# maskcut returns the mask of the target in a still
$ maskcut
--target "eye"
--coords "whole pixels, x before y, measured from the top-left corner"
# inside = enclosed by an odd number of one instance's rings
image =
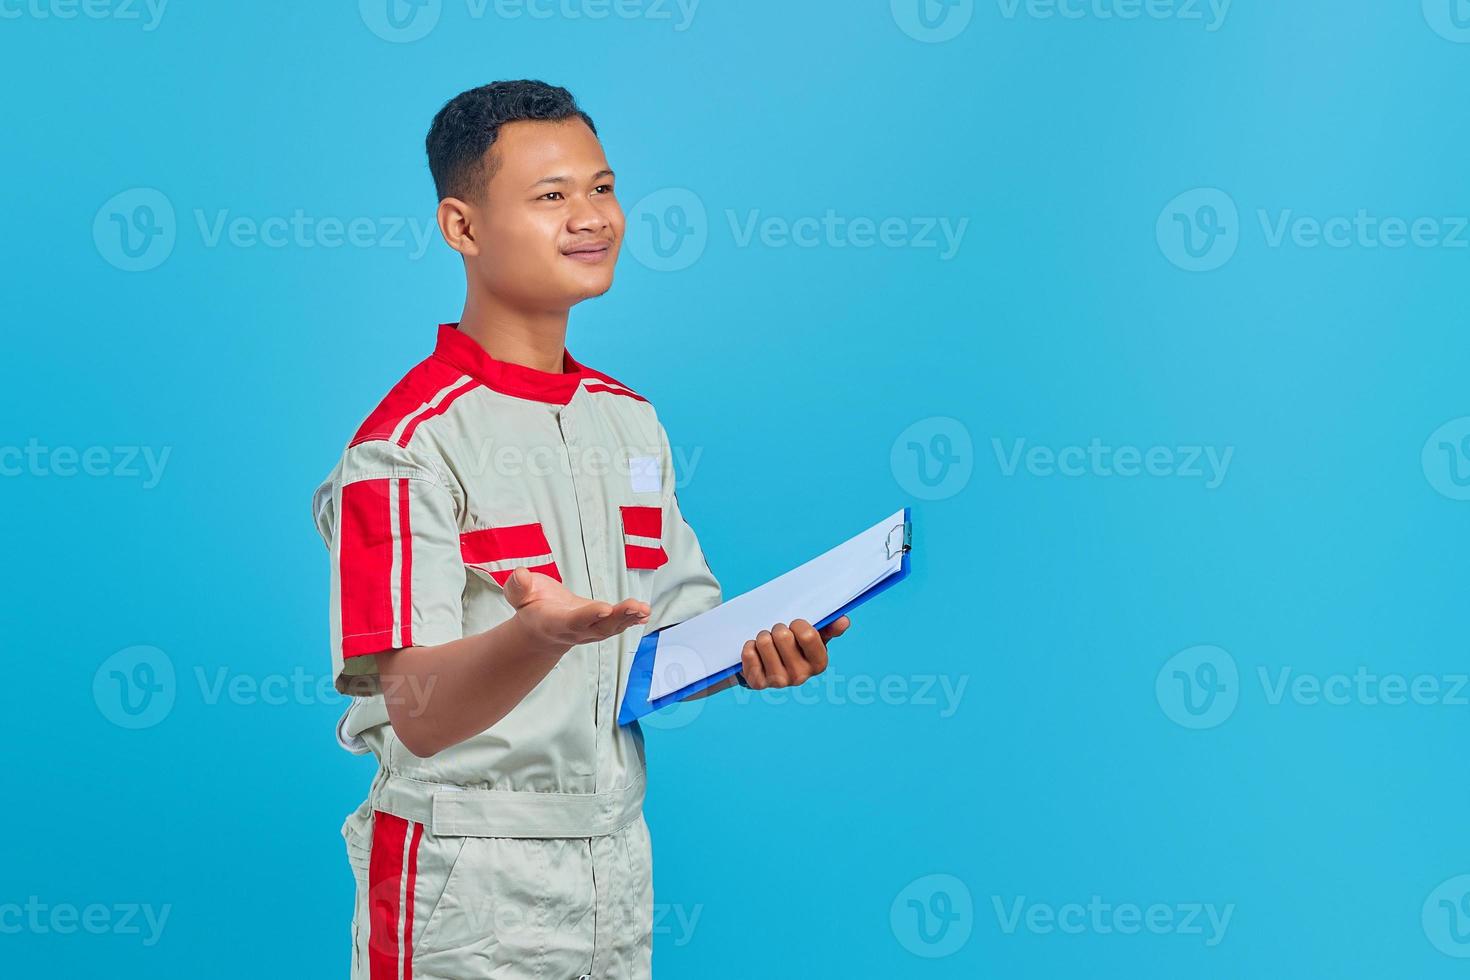
[[[613,185],[609,184],[602,184],[595,189],[600,192],[613,193]]]
[[[547,199],[552,198],[554,194],[559,197],[562,193],[559,191],[553,191],[541,196],[540,200],[541,199]]]

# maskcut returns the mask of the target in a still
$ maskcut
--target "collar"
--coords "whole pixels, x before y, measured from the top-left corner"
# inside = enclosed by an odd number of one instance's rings
[[[589,371],[564,348],[562,373],[547,372],[493,358],[472,338],[460,331],[457,323],[439,323],[434,357],[446,362],[495,391],[516,397],[560,405],[567,404],[586,378],[590,377]]]

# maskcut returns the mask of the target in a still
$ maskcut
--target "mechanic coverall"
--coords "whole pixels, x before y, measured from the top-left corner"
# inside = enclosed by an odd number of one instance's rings
[[[353,928],[353,980],[512,978],[642,978],[650,976],[652,917],[651,849],[642,811],[646,768],[642,731],[615,723],[633,654],[642,634],[681,621],[720,603],[721,590],[677,504],[669,440],[648,400],[566,354],[561,374],[495,360],[454,324],[440,324],[434,353],[407,373],[365,421],[314,498],[316,523],[331,552],[331,650],[337,689],[356,696],[338,728],[345,747],[374,752],[380,764],[366,799],[342,826],[357,889]],[[404,647],[436,645],[490,629],[514,614],[501,589],[513,569],[523,566],[557,578],[578,595],[614,603],[630,596],[652,605],[648,625],[571,649],[517,707],[485,732],[423,760],[394,737],[376,671],[375,654]],[[424,692],[386,692],[411,700]]]

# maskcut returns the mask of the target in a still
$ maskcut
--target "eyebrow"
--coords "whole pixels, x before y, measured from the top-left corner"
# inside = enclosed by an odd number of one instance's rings
[[[532,186],[535,187],[548,184],[566,184],[572,181],[571,177],[563,175],[557,175],[543,178],[535,182]],[[592,175],[592,180],[597,180],[604,177],[616,176],[611,169],[604,169]]]

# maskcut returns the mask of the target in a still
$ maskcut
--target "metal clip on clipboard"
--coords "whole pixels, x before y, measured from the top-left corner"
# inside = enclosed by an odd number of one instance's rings
[[[912,521],[907,521],[894,525],[890,530],[885,545],[886,558],[891,559],[901,554],[911,552],[912,536]],[[900,532],[899,541],[895,543],[895,532]]]

